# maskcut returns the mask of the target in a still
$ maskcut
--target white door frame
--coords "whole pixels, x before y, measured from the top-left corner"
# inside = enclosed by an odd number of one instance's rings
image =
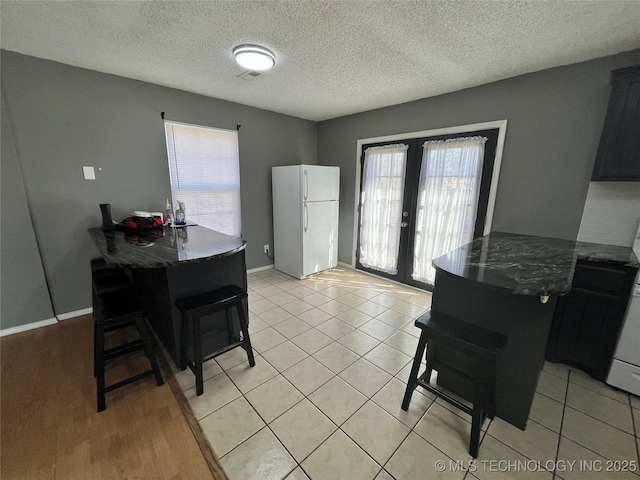
[[[362,156],[362,146],[370,143],[374,143],[434,136],[470,132],[499,128],[493,171],[490,188],[486,218],[483,234],[487,235],[490,231],[493,217],[503,151],[506,133],[507,119],[480,123],[407,133],[361,139],[357,139],[357,146],[355,167],[356,171],[356,180],[354,210],[353,241],[351,268],[356,268],[356,259],[359,219],[358,207],[360,197],[361,171],[360,160]]]

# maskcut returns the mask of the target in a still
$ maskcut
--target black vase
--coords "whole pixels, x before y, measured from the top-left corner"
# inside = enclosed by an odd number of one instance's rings
[[[112,219],[110,209],[110,204],[99,204],[101,210],[103,223],[102,224],[102,231],[111,231],[115,230]]]

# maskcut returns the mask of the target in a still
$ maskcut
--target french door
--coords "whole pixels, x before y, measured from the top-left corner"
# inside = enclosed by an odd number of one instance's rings
[[[483,234],[487,214],[492,175],[497,147],[499,128],[397,141],[366,144],[362,147],[360,201],[358,207],[358,240],[356,254],[356,268],[384,277],[431,291],[435,274],[431,265],[431,260]]]

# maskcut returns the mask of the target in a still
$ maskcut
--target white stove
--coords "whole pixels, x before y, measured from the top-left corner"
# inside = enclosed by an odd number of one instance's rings
[[[636,278],[629,305],[612,364],[606,382],[611,385],[636,395],[640,396],[640,271]],[[636,256],[640,261],[640,226],[632,247]]]

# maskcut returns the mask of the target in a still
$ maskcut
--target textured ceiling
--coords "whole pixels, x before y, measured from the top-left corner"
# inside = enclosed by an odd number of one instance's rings
[[[640,48],[640,1],[510,1],[231,1],[112,2],[100,1],[1,1],[1,48],[42,58],[228,100],[316,121],[437,95],[530,72]],[[241,43],[258,43],[276,52],[277,67],[250,81],[237,78],[244,71],[232,60],[231,49]]]

